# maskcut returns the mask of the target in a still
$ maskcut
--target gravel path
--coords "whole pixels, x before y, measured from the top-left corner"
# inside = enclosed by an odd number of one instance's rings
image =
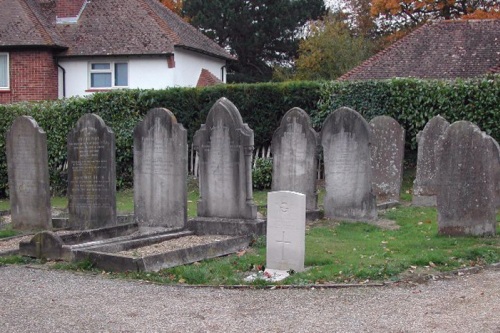
[[[430,282],[412,287],[395,285],[383,287],[314,290],[306,289],[276,290],[232,290],[212,288],[193,288],[152,285],[148,283],[115,280],[93,275],[30,268],[19,266],[0,266],[0,332],[136,332],[448,332],[500,332],[500,268],[491,268],[479,273]]]

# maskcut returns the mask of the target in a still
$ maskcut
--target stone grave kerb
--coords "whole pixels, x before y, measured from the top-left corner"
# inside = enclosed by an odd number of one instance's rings
[[[324,201],[325,217],[342,219],[346,220],[369,221],[377,219],[376,198],[372,190],[371,154],[370,150],[371,138],[370,124],[356,111],[347,107],[341,107],[328,115],[323,124],[320,137],[324,155],[325,171],[325,183],[326,193]]]
[[[310,118],[306,111],[298,107],[294,107],[285,113],[281,120],[280,125],[275,131],[272,138],[271,146],[271,150],[273,157],[273,166],[272,191],[281,191],[286,190],[302,193],[306,194],[307,211],[313,211],[317,210],[317,190],[316,192],[317,155],[319,147],[319,135],[312,127]],[[285,133],[292,134],[285,138]]]
[[[436,180],[438,157],[437,150],[447,129],[450,125],[446,119],[439,115],[432,117],[427,123],[422,131],[417,134],[417,141],[418,145],[416,175],[413,186],[413,193],[412,204],[416,206],[436,206],[436,195],[437,187]]]
[[[82,230],[113,226],[117,225],[116,212],[116,188],[115,135],[112,129],[106,125],[103,119],[96,114],[85,114],[80,117],[75,126],[68,134],[67,138],[68,162],[68,207],[70,228]]]
[[[497,142],[474,124],[468,121],[456,121],[448,127],[437,150],[437,200],[438,222],[438,233],[442,235],[459,235],[492,236],[496,234],[496,220],[498,187],[498,155],[499,147]]]
[[[51,215],[50,194],[47,146],[47,137],[45,132],[31,116],[20,116],[15,119],[6,133],[6,145],[8,177],[12,224],[15,229],[52,229]]]
[[[405,130],[394,118],[384,115],[374,117],[369,123],[371,130],[371,158],[373,186],[373,190],[378,202],[382,204],[384,203],[399,202],[400,198],[400,194],[403,178],[403,168],[405,144]]]
[[[200,198],[198,202],[198,216],[203,217],[238,218],[245,219],[255,219],[257,215],[256,207],[253,202],[252,173],[252,158],[254,143],[254,132],[242,119],[240,112],[232,102],[223,97],[214,104],[208,113],[206,121],[195,134],[193,140],[193,146],[199,155],[200,165],[199,185],[200,189]],[[224,188],[216,188],[219,184]]]
[[[177,122],[175,115],[169,110],[164,108],[155,108],[148,111],[143,120],[137,124],[134,130],[134,218],[140,227],[185,227],[187,220],[187,180],[188,168],[187,163],[188,155],[187,132],[183,125]]]

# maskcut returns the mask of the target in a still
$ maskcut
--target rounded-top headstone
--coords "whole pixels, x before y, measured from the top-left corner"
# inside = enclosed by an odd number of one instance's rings
[[[68,199],[69,223],[71,228],[81,230],[98,228],[116,225],[116,187],[115,152],[115,137],[113,132],[97,114],[84,114],[77,122],[75,126],[68,135]]]
[[[8,176],[12,224],[14,229],[25,229],[29,230],[40,229],[52,229],[51,217],[50,194],[47,149],[46,133],[41,129],[33,118],[28,116],[21,116],[16,118],[7,133],[6,139]]]
[[[203,217],[233,218],[244,219],[255,219],[257,212],[252,197],[253,196],[251,167],[254,139],[253,131],[244,123],[236,106],[226,98],[221,98],[213,106],[209,112],[206,122],[195,134],[193,145],[199,156],[200,162],[200,175],[199,179],[200,189],[200,199],[198,203],[198,216]]]
[[[165,108],[156,108],[149,111],[145,117],[134,129],[134,214],[136,222],[142,227],[176,227],[183,228],[187,221],[187,132],[182,125],[178,123],[173,113]]]
[[[309,115],[303,110],[299,108],[292,108],[283,116],[280,126],[274,133],[271,147],[273,158],[273,166],[272,191],[291,191],[306,194],[307,210],[312,211],[317,209],[316,179],[317,167],[317,148],[319,139],[317,134],[312,127]]]
[[[437,184],[436,185],[437,162],[438,155],[436,153],[436,149],[440,146],[443,136],[450,124],[442,117],[438,115],[432,118],[425,126],[423,130],[417,137],[418,147],[416,176],[413,187],[413,197],[412,204],[418,206],[435,206],[436,202]]]
[[[369,123],[372,135],[371,150],[371,161],[373,181],[373,190],[379,203],[395,202],[399,202],[400,193],[403,176],[403,163],[405,143],[405,131],[401,125],[393,118],[385,115],[373,118]]]
[[[498,143],[472,123],[467,121],[459,121],[452,124],[445,133],[441,144],[437,151],[439,157],[437,170],[438,187],[437,196],[438,226],[439,234],[450,235],[475,235],[479,236],[496,235],[496,215],[497,201],[499,157],[498,153],[499,149]]]
[[[326,194],[324,201],[325,217],[352,220],[372,220],[377,217],[376,200],[372,190],[372,186],[370,142],[370,128],[365,119],[356,111],[346,107],[342,107],[329,115],[325,121],[321,133],[321,143],[323,147],[325,168]]]

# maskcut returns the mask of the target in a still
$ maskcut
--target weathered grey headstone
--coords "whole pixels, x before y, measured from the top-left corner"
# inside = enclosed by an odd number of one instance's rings
[[[68,135],[68,204],[70,228],[81,230],[98,228],[116,225],[116,187],[115,152],[115,137],[113,132],[100,117],[94,114],[85,114],[78,121]]]
[[[267,224],[266,247],[266,269],[287,270],[291,269],[298,272],[304,270],[305,250],[305,232],[306,196],[301,193],[286,191],[268,192],[267,208]]]
[[[46,134],[32,117],[22,116],[15,119],[7,134],[6,140],[7,152],[8,176],[12,224],[14,229],[52,229],[51,214],[47,146]]]
[[[449,126],[437,151],[438,157],[437,174],[438,184],[437,199],[438,221],[438,233],[445,235],[475,235],[480,236],[495,235],[496,229],[497,187],[499,158],[498,153],[498,143],[472,123],[467,121],[458,121]]]
[[[436,206],[436,200],[437,187],[436,183],[437,163],[438,156],[436,153],[436,148],[439,147],[444,134],[450,124],[442,117],[438,115],[432,118],[425,126],[422,132],[419,132],[417,139],[418,144],[417,163],[416,177],[414,181],[413,190],[413,195],[412,204],[416,206]]]
[[[371,163],[372,171],[373,191],[377,198],[377,203],[382,203],[399,202],[401,186],[403,177],[403,164],[405,140],[405,131],[399,123],[391,117],[387,116],[377,116],[371,120],[369,124],[371,129]]]
[[[496,196],[497,198],[496,203],[497,209],[500,208],[500,146],[498,145],[497,144],[498,149],[497,152],[492,158],[493,167],[495,170],[496,178],[495,176],[496,192]],[[491,140],[493,140],[496,142],[492,137]]]
[[[187,220],[187,132],[182,125],[178,123],[172,112],[162,108],[157,108],[149,111],[143,121],[134,128],[134,207],[135,221],[142,227],[184,227]]]
[[[370,157],[370,127],[364,118],[357,112],[349,108],[342,107],[330,114],[325,121],[321,133],[321,143],[323,147],[325,168],[326,194],[324,200],[325,217],[352,220],[372,220],[377,217],[376,198],[372,191],[372,181]]]
[[[200,198],[198,204],[198,216],[209,217],[256,219],[256,207],[253,202],[252,175],[251,168],[254,139],[253,132],[243,121],[237,108],[227,98],[220,98],[209,111],[206,122],[194,135],[194,148],[198,152],[200,160],[200,173],[199,177],[200,191]]]
[[[305,111],[299,108],[292,108],[283,116],[280,126],[274,133],[271,148],[273,156],[273,166],[272,191],[291,191],[306,194],[306,206],[308,211],[312,211],[317,210],[316,175],[317,169],[317,157],[318,135],[311,126],[310,118]]]

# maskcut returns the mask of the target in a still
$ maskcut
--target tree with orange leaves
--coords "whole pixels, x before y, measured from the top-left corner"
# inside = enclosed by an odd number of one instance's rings
[[[497,0],[372,0],[371,14],[377,18],[383,30],[388,31],[398,30],[415,26],[425,22],[431,19],[442,19],[473,18],[477,19],[486,18],[500,18],[500,5]]]
[[[183,0],[160,0],[161,3],[168,8],[179,15],[181,15],[182,10],[183,6]]]

